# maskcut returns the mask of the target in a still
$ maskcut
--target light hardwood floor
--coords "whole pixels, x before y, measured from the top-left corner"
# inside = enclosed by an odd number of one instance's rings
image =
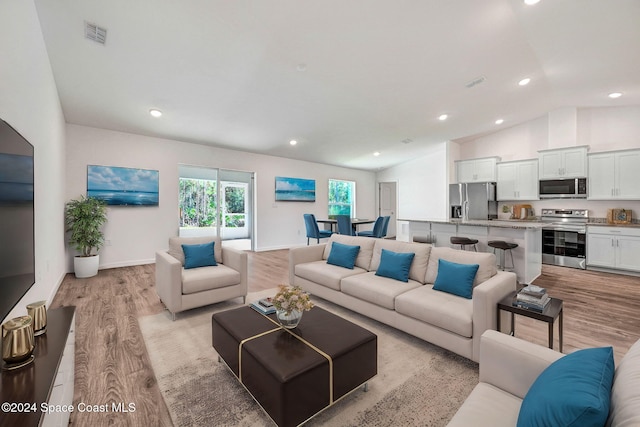
[[[154,264],[140,266],[101,270],[98,276],[88,279],[77,279],[72,275],[67,275],[50,307],[76,306],[75,404],[81,402],[98,405],[115,402],[136,403],[136,411],[132,413],[71,413],[71,423],[80,426],[171,426],[171,421],[157,384],[137,321],[139,317],[160,313],[165,309],[156,296]],[[534,282],[548,289],[552,296],[563,299],[565,303],[564,338],[564,353],[580,348],[613,345],[617,363],[627,350],[640,336],[640,278],[557,267],[544,266],[542,276]],[[275,287],[279,284],[288,282],[288,250],[255,253],[249,252],[249,288],[251,292]],[[547,346],[547,327],[544,323],[517,316],[516,325],[516,336]]]

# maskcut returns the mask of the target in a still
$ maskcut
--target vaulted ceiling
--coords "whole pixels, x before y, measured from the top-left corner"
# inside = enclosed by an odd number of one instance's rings
[[[544,0],[529,6],[521,0],[278,0],[274,1],[246,0],[35,0],[66,121],[70,123],[375,171],[422,155],[431,144],[490,132],[535,118],[559,107],[640,105],[640,0]],[[84,37],[86,22],[108,29],[104,46]],[[161,118],[150,117],[149,110],[155,108],[164,112]],[[607,97],[610,92],[623,92],[618,100]],[[526,87],[517,84],[525,77],[532,79]]]

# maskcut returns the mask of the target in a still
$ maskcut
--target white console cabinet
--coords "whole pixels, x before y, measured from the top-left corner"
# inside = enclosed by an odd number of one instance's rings
[[[0,426],[34,427],[39,426],[65,426],[69,424],[70,412],[60,409],[67,405],[72,405],[74,389],[75,327],[75,307],[63,307],[47,311],[47,328],[45,333],[35,338],[34,361],[28,365],[12,370],[0,370],[0,399],[3,403],[15,406],[14,410],[10,410],[0,413]],[[48,412],[49,407],[57,408]]]
[[[50,405],[59,405],[62,407],[72,405],[73,401],[74,387],[75,355],[75,314],[71,324],[65,347],[63,353],[53,385],[48,403]],[[65,426],[69,424],[70,412],[63,411],[53,412],[44,414],[41,427],[50,427]]]

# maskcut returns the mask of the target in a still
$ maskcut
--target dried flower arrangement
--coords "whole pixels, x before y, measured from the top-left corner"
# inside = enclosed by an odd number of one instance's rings
[[[294,286],[280,285],[278,293],[273,297],[272,301],[276,309],[284,311],[288,314],[295,310],[300,312],[304,311],[308,311],[315,306],[310,299],[310,295],[302,290],[302,288],[298,286]]]

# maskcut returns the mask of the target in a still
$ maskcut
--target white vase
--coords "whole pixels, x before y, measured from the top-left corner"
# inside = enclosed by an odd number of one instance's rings
[[[99,255],[88,256],[90,257],[74,256],[74,270],[76,278],[86,278],[95,276],[98,272],[99,262]]]

